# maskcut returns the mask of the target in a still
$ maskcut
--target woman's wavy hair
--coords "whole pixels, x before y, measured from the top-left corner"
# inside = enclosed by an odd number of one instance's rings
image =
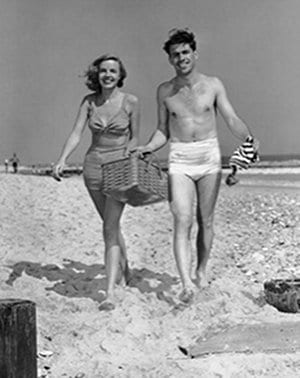
[[[101,92],[101,86],[99,82],[99,69],[102,62],[109,60],[113,60],[117,62],[118,62],[120,70],[120,78],[117,84],[118,87],[122,87],[124,83],[124,79],[127,77],[127,73],[125,69],[124,65],[119,57],[113,55],[105,54],[94,60],[92,64],[90,64],[84,75],[86,78],[85,84],[90,90],[98,92]]]

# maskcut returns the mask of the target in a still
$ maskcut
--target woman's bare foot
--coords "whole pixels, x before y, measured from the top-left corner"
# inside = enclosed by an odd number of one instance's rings
[[[185,287],[182,291],[179,296],[180,301],[181,301],[186,304],[191,304],[194,298],[195,294],[194,288],[190,287]]]

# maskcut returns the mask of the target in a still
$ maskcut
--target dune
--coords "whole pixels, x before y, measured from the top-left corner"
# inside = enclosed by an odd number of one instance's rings
[[[299,376],[300,351],[236,353],[210,353],[200,358],[191,359],[182,353],[179,346],[187,347],[210,334],[217,334],[233,326],[251,324],[293,322],[297,325],[299,314],[282,313],[266,303],[263,292],[263,284],[267,279],[300,277],[299,247],[300,243],[300,193],[298,185],[284,181],[284,186],[273,180],[271,189],[245,178],[232,188],[222,185],[215,215],[215,240],[209,265],[210,287],[198,292],[192,306],[182,306],[178,299],[180,285],[172,251],[172,219],[166,202],[134,208],[126,207],[122,221],[133,278],[129,286],[117,288],[117,308],[111,312],[98,311],[98,305],[104,299],[105,278],[103,260],[102,224],[89,198],[81,177],[73,176],[58,182],[47,176],[1,174],[0,201],[1,226],[0,253],[2,263],[0,267],[0,298],[21,298],[35,301],[37,310],[38,353],[39,377],[89,377],[272,377],[291,378]],[[193,239],[197,232],[193,226]]]

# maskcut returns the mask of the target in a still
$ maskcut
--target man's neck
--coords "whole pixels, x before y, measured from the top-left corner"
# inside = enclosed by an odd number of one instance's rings
[[[203,75],[199,72],[197,71],[193,71],[186,75],[177,75],[175,78],[176,82],[181,86],[185,86],[189,88],[192,88],[195,84],[199,82],[199,81]]]

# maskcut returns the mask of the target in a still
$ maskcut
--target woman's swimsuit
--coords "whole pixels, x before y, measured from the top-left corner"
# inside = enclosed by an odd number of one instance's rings
[[[89,101],[88,114],[88,125],[92,133],[92,143],[86,154],[83,166],[83,175],[85,184],[89,190],[102,190],[102,170],[101,168],[104,163],[124,157],[124,151],[127,144],[111,148],[106,148],[101,145],[101,139],[104,134],[106,138],[117,138],[123,136],[130,136],[130,115],[125,107],[125,102],[126,94],[123,94],[123,97],[120,109],[110,119],[106,125],[102,120],[98,108],[93,101]]]

